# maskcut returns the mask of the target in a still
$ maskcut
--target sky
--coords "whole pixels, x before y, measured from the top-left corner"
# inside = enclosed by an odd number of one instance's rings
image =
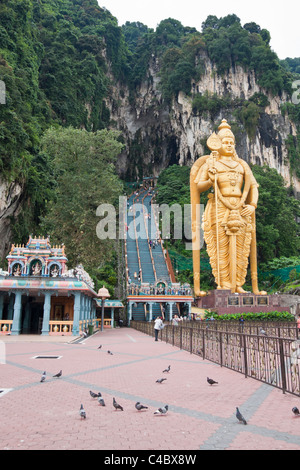
[[[280,59],[300,57],[300,30],[299,26],[300,8],[300,2],[293,0],[251,0],[247,1],[241,0],[209,0],[205,1],[197,0],[151,0],[147,1],[141,0],[98,0],[99,5],[110,11],[118,20],[119,27],[127,21],[133,22],[138,21],[154,29],[163,19],[172,18],[181,22],[183,26],[195,27],[200,32],[202,23],[210,15],[214,15],[220,18],[230,14],[236,14],[241,20],[242,25],[249,22],[255,22],[263,29],[267,29],[271,35],[271,47]]]

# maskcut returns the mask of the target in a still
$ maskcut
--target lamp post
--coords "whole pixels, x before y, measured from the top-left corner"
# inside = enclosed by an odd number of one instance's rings
[[[109,298],[110,296],[109,291],[103,286],[98,292],[98,298],[99,296],[102,300],[102,304],[101,319],[101,331],[103,331],[104,321],[104,309],[105,299]]]

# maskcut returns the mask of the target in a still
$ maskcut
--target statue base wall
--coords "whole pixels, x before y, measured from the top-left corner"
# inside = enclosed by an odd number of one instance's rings
[[[289,312],[295,315],[300,315],[300,302],[294,302],[293,295],[289,296],[277,294],[265,295],[256,295],[250,292],[239,294],[232,294],[230,290],[216,290],[208,291],[206,296],[195,299],[198,308],[215,310],[220,315],[224,314],[245,313],[257,313],[261,312],[284,311]]]

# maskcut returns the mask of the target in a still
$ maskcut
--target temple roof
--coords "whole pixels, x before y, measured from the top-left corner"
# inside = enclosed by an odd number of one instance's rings
[[[64,244],[61,245],[51,246],[49,237],[46,238],[42,237],[33,237],[31,234],[26,245],[18,245],[12,244],[10,252],[6,259],[13,258],[21,258],[35,256],[44,256],[48,257],[59,258],[67,260],[65,253],[65,248]]]

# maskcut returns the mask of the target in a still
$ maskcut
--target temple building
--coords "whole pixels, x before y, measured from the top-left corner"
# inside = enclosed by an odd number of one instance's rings
[[[73,270],[68,270],[64,246],[51,246],[49,238],[33,238],[31,235],[26,246],[12,245],[11,250],[7,257],[8,265],[8,271],[0,271],[0,334],[9,334],[13,335],[26,334],[57,335],[71,335],[78,336],[91,325],[95,328],[99,328],[99,320],[96,314],[99,303],[92,279],[80,264]],[[107,319],[104,326],[112,327],[114,323]]]

